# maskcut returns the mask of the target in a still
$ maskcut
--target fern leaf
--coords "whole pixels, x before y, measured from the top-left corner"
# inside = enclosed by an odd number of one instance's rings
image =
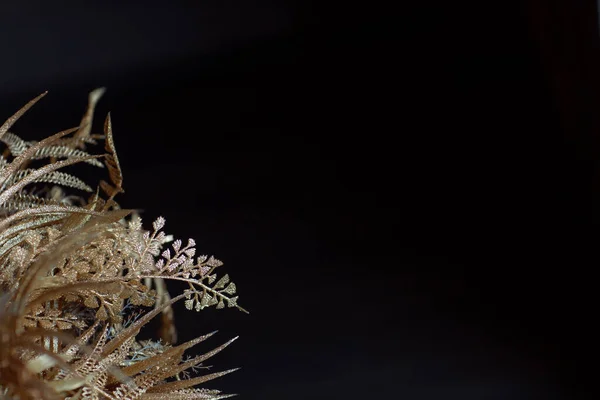
[[[35,153],[40,149],[54,142],[64,136],[75,131],[78,128],[72,128],[58,133],[32,145],[32,146],[28,148],[0,171],[0,184],[3,188],[7,180],[27,162],[28,162]]]
[[[32,181],[32,183],[48,183],[65,186],[89,192],[93,192],[93,189],[80,179],[72,175],[58,171],[53,171],[41,176],[38,178]],[[19,171],[13,175],[7,184],[13,184],[21,180],[34,171],[32,168]]]
[[[36,160],[47,158],[79,158],[91,156],[86,152],[81,150],[75,149],[65,146],[57,145],[59,146],[49,146],[41,148],[30,158]],[[96,159],[89,159],[84,162],[102,168],[105,166],[101,162]]]
[[[74,158],[56,162],[40,168],[32,172],[22,179],[0,193],[0,205],[4,204],[8,200],[25,186],[33,182],[37,179],[51,172],[66,166],[78,163],[91,158],[98,158],[102,156],[89,156],[91,157]]]
[[[6,132],[0,139],[0,140],[6,144],[10,152],[13,156],[17,156],[26,150],[31,144],[23,140],[15,134],[11,132]]]
[[[18,211],[43,205],[59,205],[59,202],[51,199],[47,199],[36,195],[22,192],[18,192],[7,202],[0,207],[2,209],[8,212]]]

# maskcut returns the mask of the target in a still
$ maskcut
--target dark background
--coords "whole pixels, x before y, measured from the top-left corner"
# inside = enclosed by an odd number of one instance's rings
[[[216,370],[242,365],[243,370],[208,385],[255,399],[514,399],[587,398],[585,361],[592,338],[594,271],[597,264],[598,127],[598,32],[593,2],[526,1],[486,4],[407,2],[394,11],[363,4],[332,5],[324,2],[223,0],[219,1],[121,1],[3,2],[0,8],[0,105],[4,119],[44,89],[51,92],[12,129],[26,139],[36,139],[78,124],[90,89],[105,85],[108,90],[98,109],[97,127],[110,109],[125,182],[121,205],[143,209],[147,224],[159,214],[167,218],[167,232],[182,238],[195,237],[200,252],[217,255],[238,286],[241,304],[252,312],[248,316],[234,310],[177,311],[181,340],[221,329],[204,350],[238,334],[242,337],[213,361]]]

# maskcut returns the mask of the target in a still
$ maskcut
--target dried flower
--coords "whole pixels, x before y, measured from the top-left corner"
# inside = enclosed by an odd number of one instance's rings
[[[90,94],[88,107],[79,127],[61,132],[39,142],[26,141],[9,131],[13,124],[45,94],[38,96],[0,126],[0,140],[7,146],[0,158],[0,323],[0,398],[19,399],[220,399],[232,396],[197,386],[234,371],[230,370],[195,376],[202,362],[227,347],[235,338],[205,354],[190,358],[183,355],[185,351],[210,337],[212,333],[177,346],[172,305],[183,298],[187,309],[235,307],[243,311],[237,304],[236,287],[227,274],[217,277],[216,269],[223,263],[213,257],[201,256],[196,258],[195,242],[190,238],[186,245],[164,233],[165,219],[161,217],[152,222],[152,231],[145,231],[138,215],[120,208],[114,197],[122,191],[123,177],[114,144],[110,116],[105,119],[104,135],[91,135],[91,124],[95,106],[104,91],[100,88]],[[100,181],[96,189],[80,179],[58,169],[82,162],[108,169],[109,181]],[[159,340],[139,341],[136,337],[141,328],[159,314],[162,322]],[[189,285],[185,292],[172,298],[164,282],[169,280],[183,281]],[[85,147],[105,139],[105,154],[91,155]],[[77,190],[79,194],[66,194],[65,188]],[[39,166],[39,160],[49,160],[45,165]],[[146,313],[143,307],[153,307]],[[84,192],[93,193],[86,198]]]

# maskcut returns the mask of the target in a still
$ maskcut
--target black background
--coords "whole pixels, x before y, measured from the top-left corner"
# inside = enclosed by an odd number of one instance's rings
[[[200,253],[216,254],[239,287],[240,303],[252,312],[207,310],[198,314],[176,308],[182,341],[220,328],[205,350],[239,333],[240,339],[214,359],[215,371],[241,365],[242,370],[209,385],[253,399],[354,399],[365,398],[428,399],[532,399],[586,396],[584,361],[593,325],[592,292],[596,253],[598,131],[594,131],[594,80],[588,62],[595,57],[595,22],[549,20],[567,11],[535,1],[482,5],[407,3],[393,12],[376,6],[261,0],[227,1],[116,2],[8,2],[0,7],[0,105],[4,119],[44,89],[51,92],[12,129],[26,139],[37,139],[79,123],[90,89],[105,85],[108,90],[99,106],[97,124],[110,109],[125,184],[122,206],[142,209],[147,224],[159,214],[167,218],[167,233],[196,239]]]

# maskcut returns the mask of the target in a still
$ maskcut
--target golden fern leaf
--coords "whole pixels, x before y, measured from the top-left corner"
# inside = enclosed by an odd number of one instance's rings
[[[31,144],[23,140],[15,134],[11,132],[6,132],[0,139],[4,143],[7,145],[7,148],[11,155],[16,156],[24,152],[27,148],[31,146]]]
[[[32,181],[32,183],[49,183],[64,186],[89,192],[93,192],[93,189],[80,179],[72,175],[59,171],[54,171],[45,174]],[[34,169],[22,169],[11,176],[7,183],[8,185],[13,184],[21,180],[31,173],[35,171]]]

